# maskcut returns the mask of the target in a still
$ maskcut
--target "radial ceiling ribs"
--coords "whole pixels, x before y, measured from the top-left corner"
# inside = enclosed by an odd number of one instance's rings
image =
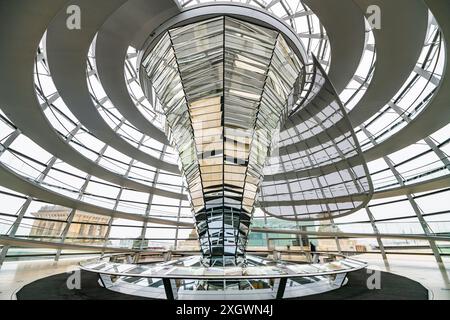
[[[154,167],[173,173],[179,173],[177,165],[168,163],[152,156],[138,149],[121,138],[105,121],[99,113],[90,95],[86,79],[87,57],[90,45],[97,31],[111,12],[121,5],[125,0],[104,0],[100,1],[78,0],[77,4],[83,13],[83,27],[75,32],[65,27],[67,17],[66,10],[61,10],[53,20],[47,31],[46,53],[53,81],[61,97],[67,106],[83,125],[99,139],[115,149],[132,158]]]
[[[124,219],[136,221],[142,221],[150,223],[155,223],[167,225],[193,227],[192,223],[177,222],[177,219],[171,220],[163,219],[151,217],[108,209],[94,205],[68,197],[42,187],[33,181],[22,177],[18,175],[2,164],[0,162],[0,185],[20,193],[45,201],[49,203],[80,210],[80,211],[89,212],[96,214],[120,219]]]
[[[31,2],[26,0],[20,1],[20,5],[16,2],[2,2],[0,13],[2,24],[6,26],[16,26],[12,28],[0,28],[0,45],[3,57],[0,61],[1,76],[0,95],[1,108],[5,113],[23,133],[48,152],[60,159],[85,173],[90,174],[114,184],[139,191],[152,193],[178,199],[186,199],[184,195],[152,187],[133,181],[106,169],[85,157],[65,142],[53,128],[44,114],[35,93],[33,74],[36,51],[40,40],[52,18],[64,7],[65,1],[50,0],[46,1],[42,0],[42,5],[37,6]],[[16,23],[24,20],[25,15],[27,23]]]
[[[318,114],[314,116],[315,121],[328,125],[322,129],[326,132],[337,129],[340,133],[337,138],[329,138],[326,144],[317,143],[318,147],[309,148],[295,153],[290,153],[291,158],[281,157],[281,162],[272,164],[265,171],[284,171],[288,169],[300,170],[307,175],[302,179],[281,178],[277,180],[272,177],[266,175],[260,190],[260,207],[268,214],[282,219],[296,221],[325,220],[348,215],[365,206],[373,196],[373,188],[369,172],[357,139],[347,115],[338,95],[317,60],[314,58],[316,81],[320,83],[324,82],[323,89],[319,94],[321,99],[332,102]],[[328,173],[308,174],[308,170],[327,164],[331,166],[337,162],[343,163],[341,167],[335,167],[333,172]],[[350,163],[345,160],[350,156],[355,160]],[[336,123],[332,120],[339,121],[339,127],[335,129]],[[279,173],[278,177],[283,177],[283,173]],[[344,121],[340,121],[343,117]]]
[[[98,75],[104,89],[111,102],[127,120],[143,133],[160,142],[168,145],[169,143],[164,133],[140,113],[131,99],[127,90],[127,84],[123,75],[124,71],[124,62],[126,58],[128,47],[131,45],[139,49],[148,37],[151,32],[159,26],[162,22],[175,15],[180,11],[174,0],[131,0],[114,12],[100,29],[97,36],[95,52],[96,54],[96,63]]]
[[[422,51],[427,30],[428,22],[428,10],[421,0],[401,0],[395,1],[375,0],[354,0],[365,14],[369,5],[379,5],[382,13],[382,28],[373,30],[375,39],[377,54],[376,68],[370,84],[364,96],[354,108],[349,112],[349,118],[353,126],[358,126],[371,117],[390,101],[401,88],[413,70]],[[291,116],[292,123],[284,125],[286,129],[301,125],[306,116],[301,114],[302,110]],[[313,146],[314,140],[307,140],[293,142],[299,150]],[[320,141],[326,141],[327,134],[319,129],[316,133]],[[287,146],[280,147],[280,154],[288,154]],[[329,133],[333,139],[340,133],[336,131]],[[398,12],[403,12],[399,16]]]

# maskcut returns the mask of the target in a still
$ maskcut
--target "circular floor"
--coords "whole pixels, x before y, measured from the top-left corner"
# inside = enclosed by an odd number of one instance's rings
[[[404,277],[384,272],[381,273],[381,289],[377,290],[369,290],[366,285],[367,279],[370,275],[369,276],[365,269],[347,275],[349,280],[347,285],[341,289],[323,294],[293,299],[294,300],[428,300],[428,291],[419,283]],[[52,276],[38,280],[23,287],[17,294],[17,300],[149,300],[144,298],[117,293],[103,288],[98,283],[98,276],[92,273],[81,271],[81,289],[69,290],[66,283],[69,275],[65,273]]]

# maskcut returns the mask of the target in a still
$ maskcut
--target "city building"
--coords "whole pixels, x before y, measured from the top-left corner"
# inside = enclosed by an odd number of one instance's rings
[[[179,300],[274,300],[316,297],[342,299],[353,286],[361,286],[373,268],[389,274],[389,282],[376,294],[389,299],[450,299],[450,97],[448,60],[450,35],[450,2],[446,0],[102,0],[19,0],[0,3],[0,299],[58,299],[51,286],[70,267],[94,278],[95,297],[84,291],[69,290],[59,296],[85,299],[104,297]],[[26,284],[46,285],[47,290],[30,291]]]
[[[36,212],[31,214],[36,218],[33,224],[29,237],[38,240],[43,240],[57,238],[61,236],[67,224],[66,222],[70,214],[70,209],[58,206],[44,206]],[[104,216],[100,216],[85,212],[76,212],[73,220],[68,229],[66,241],[69,241],[74,238],[78,241],[83,242],[91,242],[95,239],[100,242],[104,241],[106,235],[109,218]]]

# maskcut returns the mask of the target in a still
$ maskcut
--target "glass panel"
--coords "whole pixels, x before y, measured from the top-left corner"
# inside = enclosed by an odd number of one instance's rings
[[[273,138],[280,128],[282,121],[286,118],[292,103],[293,88],[302,73],[303,65],[280,34],[276,31],[228,17],[220,17],[169,30],[144,60],[143,67],[147,76],[146,91],[150,93],[152,86],[161,101],[168,125],[168,132],[180,155],[181,166],[188,186],[192,208],[197,222],[197,231],[204,256],[243,256],[258,189],[262,179],[262,172],[267,156],[272,152]]]

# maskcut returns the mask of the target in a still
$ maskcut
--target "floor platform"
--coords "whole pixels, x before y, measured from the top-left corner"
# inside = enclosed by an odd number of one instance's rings
[[[300,298],[294,300],[428,300],[428,293],[427,289],[417,282],[404,277],[384,272],[381,273],[381,283],[382,285],[380,290],[368,290],[366,283],[368,276],[367,270],[365,269],[348,274],[348,284],[340,289],[322,294]],[[67,273],[55,275],[35,281],[25,286],[17,292],[17,300],[23,300],[39,299],[42,300],[148,300],[145,298],[132,296],[115,292],[105,289],[98,284],[98,276],[89,272],[81,271],[81,290],[69,290],[66,284],[68,277]]]

